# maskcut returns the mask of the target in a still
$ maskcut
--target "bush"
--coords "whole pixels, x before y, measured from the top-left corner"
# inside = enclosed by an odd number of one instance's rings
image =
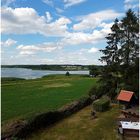
[[[70,73],[67,71],[65,75],[68,76],[70,76]]]
[[[93,103],[93,109],[95,109],[97,111],[101,112],[105,111],[109,108],[110,102],[110,100],[106,97],[102,97],[104,98],[99,99],[94,102]]]
[[[102,97],[101,96],[106,94],[105,89],[105,87],[101,85],[97,85],[99,86],[94,86],[89,90],[88,94],[91,98],[93,95],[96,96],[98,98]]]
[[[34,118],[28,121],[27,125],[25,125],[25,127],[20,130],[15,136],[15,137],[20,138],[24,138],[29,135],[33,132],[34,132],[42,128],[44,128],[51,125],[60,120],[63,118],[63,114],[61,112],[57,111],[50,111],[46,113],[43,113],[34,117]]]
[[[91,97],[93,95],[97,95],[98,93],[98,87],[97,86],[93,86],[89,91],[88,95]]]

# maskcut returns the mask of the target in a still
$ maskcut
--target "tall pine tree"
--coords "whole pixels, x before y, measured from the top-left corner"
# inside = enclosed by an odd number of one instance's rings
[[[138,32],[139,34],[139,29],[138,18],[132,10],[128,10],[125,17],[120,22],[116,19],[112,27],[111,28],[111,33],[106,37],[107,41],[107,45],[105,49],[104,50],[100,50],[103,54],[103,55],[100,60],[103,62],[106,62],[106,66],[104,66],[104,70],[101,78],[102,84],[111,98],[115,97],[115,95],[117,95],[118,90],[122,88],[127,90],[131,90],[138,94],[139,69],[138,68],[139,58],[138,60],[139,50],[138,39],[139,37]]]
[[[106,38],[107,40],[107,44],[108,44],[104,50],[99,50],[105,55],[101,57],[100,61],[105,62],[106,62],[107,65],[104,68],[104,69],[101,80],[102,84],[103,86],[104,84],[104,89],[106,89],[107,94],[113,99],[114,97],[117,93],[118,85],[120,81],[120,75],[119,71],[120,65],[119,51],[120,43],[120,25],[118,20],[117,18],[114,22],[113,26],[111,27],[111,31]]]
[[[122,64],[122,68],[121,70],[123,77],[122,79],[124,84],[125,84],[125,88],[128,90],[132,90],[138,95],[139,77],[139,56],[138,58],[139,52],[139,24],[138,17],[132,10],[128,10],[125,17],[121,20],[121,31],[122,29],[121,36],[121,47],[120,51]]]

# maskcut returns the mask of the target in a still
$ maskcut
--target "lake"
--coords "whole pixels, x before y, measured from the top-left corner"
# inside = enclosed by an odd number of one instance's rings
[[[65,71],[59,71],[43,70],[35,70],[23,68],[1,68],[1,77],[14,77],[18,78],[31,79],[41,78],[43,76],[47,75],[60,74],[64,74],[67,72]],[[70,74],[84,74],[82,75],[86,74],[89,74],[89,71],[69,71]]]

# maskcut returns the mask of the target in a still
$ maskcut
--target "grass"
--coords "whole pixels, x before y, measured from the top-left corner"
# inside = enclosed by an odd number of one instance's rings
[[[1,111],[2,125],[17,119],[21,119],[23,118],[27,119],[39,113],[57,109],[66,104],[80,98],[81,97],[86,95],[91,87],[95,84],[96,84],[97,79],[86,77],[79,76],[75,75],[73,76],[67,77],[63,75],[52,75],[54,76],[50,76],[38,79],[30,80],[13,79],[13,80],[6,79],[6,78],[2,80],[1,89],[1,101],[2,109]]]
[[[91,110],[91,106],[89,106],[67,118],[54,125],[54,126],[48,129],[38,131],[38,133],[32,135],[28,140],[71,140],[121,140],[121,137],[118,135],[116,127],[116,119],[120,112],[119,113],[119,109],[118,105],[112,105],[111,109],[105,112],[99,113],[97,113],[97,118],[95,119],[91,119],[91,114],[90,116]],[[129,140],[138,140],[138,138],[129,138]]]

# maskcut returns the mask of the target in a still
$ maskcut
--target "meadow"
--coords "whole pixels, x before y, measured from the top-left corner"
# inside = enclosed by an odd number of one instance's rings
[[[26,119],[31,118],[31,117],[40,113],[58,109],[59,108],[64,105],[82,97],[87,95],[90,88],[97,83],[97,79],[84,76],[76,75],[71,76],[59,75],[53,75],[51,76],[47,76],[42,78],[31,80],[27,80],[11,78],[2,78],[1,91],[1,102],[2,108],[1,113],[2,125],[17,119]]]

